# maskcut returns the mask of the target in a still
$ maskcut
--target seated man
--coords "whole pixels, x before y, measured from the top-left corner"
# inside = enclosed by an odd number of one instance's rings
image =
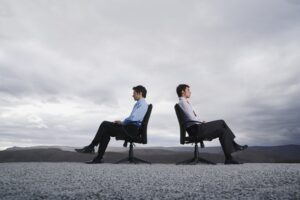
[[[190,137],[191,136],[197,136],[204,140],[212,140],[218,137],[225,155],[225,164],[241,164],[232,158],[231,153],[237,151],[246,149],[248,146],[246,145],[242,146],[238,144],[234,141],[235,136],[227,125],[224,120],[219,120],[208,122],[202,122],[199,120],[188,99],[191,95],[190,87],[185,84],[181,84],[177,87],[176,91],[179,98],[179,107],[183,110],[186,123],[186,129]],[[193,122],[186,122],[191,121]]]
[[[138,129],[141,125],[141,123],[148,109],[148,105],[145,100],[147,91],[145,87],[140,85],[133,88],[133,97],[136,102],[131,113],[129,117],[122,121],[118,120],[113,122],[103,121],[100,126],[94,138],[90,145],[86,146],[81,149],[74,149],[78,152],[83,153],[94,153],[94,147],[99,145],[98,154],[92,161],[86,162],[88,164],[102,163],[102,159],[108,144],[111,136],[115,137],[124,138],[124,134],[130,134],[131,137],[136,137],[138,133]]]

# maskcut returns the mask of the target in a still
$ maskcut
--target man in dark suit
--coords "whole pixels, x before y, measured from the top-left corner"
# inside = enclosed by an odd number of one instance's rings
[[[83,153],[94,153],[95,146],[99,145],[98,154],[95,158],[91,161],[85,163],[90,164],[102,163],[103,156],[110,140],[110,137],[115,137],[120,139],[125,138],[125,134],[131,134],[130,137],[134,138],[138,135],[138,130],[147,111],[148,105],[145,100],[147,92],[146,87],[139,85],[133,88],[133,97],[136,102],[131,113],[129,117],[122,121],[118,120],[111,122],[106,121],[102,122],[94,138],[90,145],[86,146],[81,149],[74,149],[78,152]]]
[[[249,146],[246,145],[242,146],[238,144],[234,140],[235,136],[224,120],[218,120],[209,122],[201,121],[198,118],[191,104],[188,100],[191,95],[190,87],[185,84],[181,84],[177,87],[176,91],[179,98],[179,107],[183,110],[184,114],[184,119],[187,123],[185,128],[190,136],[196,136],[196,135],[200,138],[204,140],[212,140],[218,137],[225,155],[225,164],[241,164],[232,158],[231,153],[245,149]]]

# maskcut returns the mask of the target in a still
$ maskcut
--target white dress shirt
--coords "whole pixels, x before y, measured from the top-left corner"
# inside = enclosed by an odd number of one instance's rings
[[[132,111],[130,115],[130,116],[123,120],[122,124],[125,125],[130,124],[134,124],[138,126],[141,126],[142,121],[147,111],[148,107],[148,105],[144,98],[142,98],[136,102]]]
[[[186,129],[187,128],[195,124],[199,124],[202,123],[198,118],[193,108],[189,102],[185,97],[179,97],[179,103],[178,103],[181,109],[183,110],[184,114],[184,121],[187,122],[186,125]],[[186,121],[194,121],[192,122],[188,122]]]

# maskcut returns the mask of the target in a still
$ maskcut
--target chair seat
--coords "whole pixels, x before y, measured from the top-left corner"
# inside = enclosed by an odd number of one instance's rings
[[[117,135],[116,140],[125,140],[129,142],[138,143],[144,144],[142,143],[144,143],[142,137],[140,136],[138,136],[134,138],[128,136],[122,135],[123,136],[118,136]]]
[[[184,138],[185,143],[193,143],[198,142],[196,143],[203,141],[203,139],[198,138],[194,136],[188,136]]]

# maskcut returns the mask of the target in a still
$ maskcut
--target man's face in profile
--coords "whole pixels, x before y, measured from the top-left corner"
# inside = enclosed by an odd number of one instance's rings
[[[142,98],[142,93],[140,93],[142,92],[138,93],[135,91],[133,91],[133,95],[132,95],[135,101],[137,101]]]
[[[188,87],[187,86],[183,92],[182,90],[182,96],[186,98],[190,98],[191,94],[190,88]]]

